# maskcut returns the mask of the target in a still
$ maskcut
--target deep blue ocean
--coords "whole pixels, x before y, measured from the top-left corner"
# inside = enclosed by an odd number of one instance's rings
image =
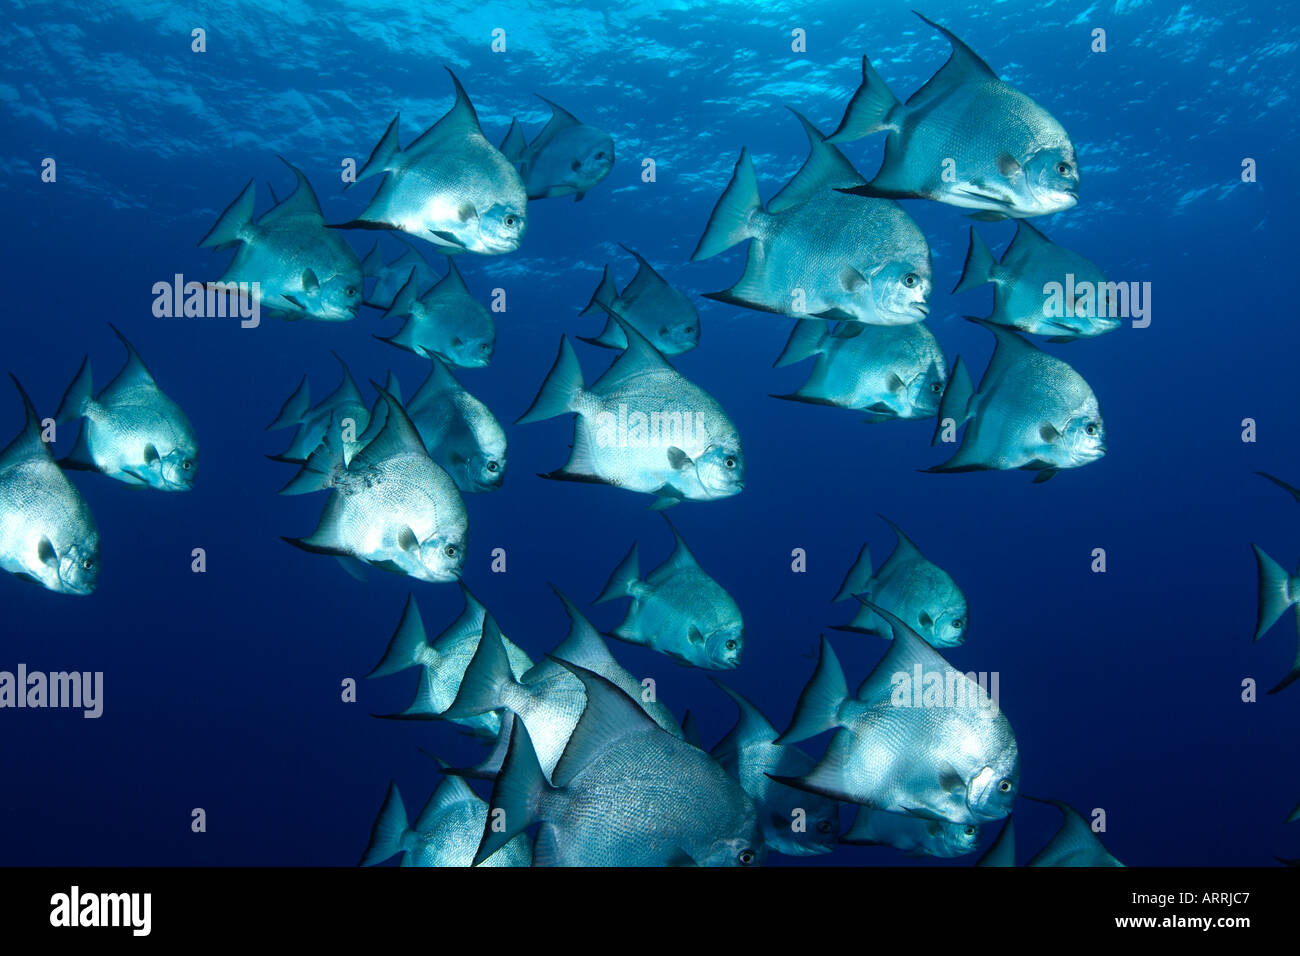
[[[363,161],[397,111],[404,143],[449,110],[455,69],[494,145],[516,115],[532,137],[549,115],[537,91],[615,138],[615,170],[579,204],[563,197],[530,202],[528,231],[515,254],[457,257],[468,288],[484,303],[498,286],[509,294],[491,365],[456,375],[507,426],[511,466],[502,490],[467,497],[471,531],[464,581],[535,660],[564,637],[568,621],[548,582],[572,595],[603,631],[619,624],[625,604],[589,605],[634,539],[646,571],[666,558],[672,541],[645,494],[538,478],[567,460],[572,418],[515,426],[550,368],[561,334],[595,336],[604,320],[579,316],[608,261],[623,285],[635,268],[618,243],[635,248],[698,304],[702,342],[671,362],[727,409],[745,444],[747,478],[741,495],[669,511],[704,568],[736,598],[747,624],[743,665],[722,677],[785,728],[826,632],[855,686],[889,646],[883,639],[828,630],[852,612],[830,600],[864,541],[880,564],[894,546],[885,515],[956,579],[971,605],[968,641],[945,656],[962,670],[999,672],[1001,704],[1019,739],[1023,793],[1106,811],[1105,846],[1128,865],[1265,865],[1300,854],[1300,827],[1283,822],[1300,797],[1300,685],[1267,697],[1295,656],[1292,612],[1255,644],[1255,542],[1289,569],[1300,555],[1300,506],[1255,470],[1300,484],[1294,278],[1297,21],[1294,12],[1259,0],[931,3],[922,8],[1062,121],[1079,151],[1080,204],[1033,223],[1119,280],[1152,283],[1151,325],[1044,349],[1069,362],[1094,388],[1106,417],[1108,454],[1038,485],[1029,471],[923,474],[948,455],[929,444],[933,421],[865,425],[862,413],[772,400],[803,382],[809,365],[772,369],[793,321],[700,298],[736,281],[742,249],[696,264],[689,258],[743,146],[751,148],[765,200],[801,166],[808,146],[788,104],[828,132],[838,124],[866,53],[897,96],[917,90],[948,58],[948,43],[899,3],[541,3],[285,2],[6,2],[0,34],[5,300],[0,356],[50,417],[87,351],[101,388],[124,360],[110,321],[134,342],[162,388],[186,410],[202,445],[201,469],[192,493],[141,491],[86,471],[73,474],[101,529],[102,571],[92,597],[61,596],[0,574],[0,669],[103,671],[104,715],[91,721],[75,710],[0,710],[0,864],[354,865],[391,779],[414,815],[441,777],[423,748],[458,766],[478,760],[484,745],[445,724],[376,720],[409,704],[418,672],[367,681],[412,593],[432,637],[461,611],[459,589],[370,570],[365,583],[279,539],[312,531],[325,496],[278,497],[293,468],[272,461],[290,434],[264,430],[305,373],[317,401],[338,383],[337,350],[363,388],[394,371],[408,397],[425,377],[427,362],[373,338],[397,327],[370,308],[344,324],[154,317],[153,283],[218,278],[230,257],[196,245],[250,177],[258,182],[258,214],[293,187],[279,154],[305,171],[331,223],[357,216],[374,184],[342,193],[341,161]],[[988,314],[992,290],[950,296],[962,268],[970,222],[958,208],[913,199],[903,203],[930,241],[936,279],[929,324],[950,360],[962,354],[979,380],[992,338],[961,316]],[[614,655],[679,716],[689,708],[708,748],[732,726],[736,708],[700,671],[615,640]],[[846,846],[825,857],[769,857],[769,865],[970,865],[978,856],[920,861],[886,848]],[[1015,809],[1019,863],[1038,851],[1060,824],[1055,809],[1022,800]],[[883,136],[841,147],[867,178],[879,167]],[[0,445],[23,424],[16,391],[0,384]],[[616,353],[575,343],[589,383]],[[999,252],[1015,228],[1005,221],[977,226]],[[360,257],[379,234],[345,233]],[[206,53],[191,52],[191,29],[206,29]],[[506,549],[507,572],[491,572],[493,549]],[[193,548],[206,550],[207,572],[191,571]],[[1106,549],[1107,572],[1092,573],[1094,548]],[[807,52],[791,51],[793,29],[806,30]],[[1244,679],[1259,683],[1257,702],[1242,702]],[[807,552],[807,572],[791,571],[793,549]],[[341,700],[346,678],[358,681],[357,702]],[[490,49],[496,27],[507,30],[506,52]],[[206,811],[206,832],[191,831],[193,809]],[[1095,28],[1106,30],[1106,52],[1091,52]],[[56,160],[57,181],[41,181],[46,157]],[[387,259],[403,247],[381,235]]]

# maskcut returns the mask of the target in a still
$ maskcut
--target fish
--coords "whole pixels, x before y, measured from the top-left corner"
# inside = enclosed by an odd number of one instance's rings
[[[705,295],[720,302],[801,318],[815,317],[882,325],[905,325],[923,321],[929,313],[929,299],[933,286],[930,250],[924,234],[898,203],[889,199],[852,197],[838,189],[865,181],[842,154],[804,117],[796,113],[810,141],[810,155],[796,176],[763,208],[749,148],[743,148],[728,186],[718,201],[691,260],[705,260],[750,239],[744,274],[729,290]]]
[[[535,94],[551,109],[552,115],[547,125],[531,144],[527,142],[517,119],[512,119],[511,125],[500,147],[501,151],[510,162],[518,165],[529,199],[550,198],[571,195],[580,202],[590,190],[609,175],[615,162],[615,147],[612,137],[604,131],[582,123],[570,113],[545,97]]]
[[[793,393],[771,396],[784,400],[866,411],[865,422],[873,424],[895,420],[914,420],[935,417],[947,380],[947,363],[937,340],[924,324],[881,326],[846,322],[835,324],[816,319],[799,319],[774,367],[785,367],[816,355],[816,361],[807,381]]]
[[[386,311],[390,309],[397,294],[408,280],[414,278],[414,289],[426,289],[438,282],[441,277],[417,250],[408,244],[405,250],[394,262],[385,264],[380,249],[380,244],[377,240],[370,252],[362,259],[364,277],[374,279],[374,284],[364,304]]]
[[[905,814],[880,811],[863,806],[858,808],[854,823],[841,839],[844,844],[886,846],[903,851],[905,855],[917,857],[955,858],[972,852],[977,848],[981,827],[969,823],[961,824],[922,818]]]
[[[468,252],[484,255],[501,255],[518,249],[527,226],[527,197],[521,177],[504,155],[484,137],[475,110],[457,76],[448,69],[455,91],[455,103],[447,114],[403,150],[399,141],[399,116],[395,116],[366,162],[346,188],[380,173],[387,174],[360,217],[334,226],[341,229],[359,228],[397,230],[433,243],[446,255]]]
[[[447,776],[434,792],[412,825],[409,821],[398,788],[391,781],[383,804],[373,826],[369,843],[360,863],[361,866],[373,866],[399,853],[403,855],[402,866],[419,867],[467,867],[471,865],[487,820],[488,806],[459,776]],[[531,846],[526,836],[519,835],[478,865],[489,867],[528,867],[532,862]]]
[[[475,860],[485,859],[533,823],[540,823],[534,847],[534,866],[571,866],[758,865],[767,855],[754,805],[736,780],[705,752],[671,735],[656,724],[634,700],[608,680],[577,664],[559,662],[583,684],[587,703],[550,781],[543,773],[526,726],[517,722],[506,757],[492,789],[489,817],[501,825],[486,828]]]
[[[682,537],[665,514],[664,518],[674,538],[675,548],[667,560],[642,580],[639,571],[637,542],[613,572],[595,604],[630,596],[631,602],[623,621],[610,635],[630,643],[638,644],[669,656],[680,664],[708,669],[733,669],[739,666],[744,650],[744,627],[740,609],[728,593],[702,569]]]
[[[43,437],[41,421],[20,381],[11,375],[24,407],[24,426],[17,436],[0,452],[0,567],[17,577],[57,593],[86,596],[94,592],[100,568],[100,549],[98,528],[87,502],[59,467]]]
[[[1265,478],[1284,490],[1289,494],[1298,502],[1300,502],[1300,489],[1281,480],[1270,474],[1258,471],[1254,473]]]
[[[738,721],[729,733],[710,751],[710,755],[739,781],[756,806],[765,843],[769,850],[791,856],[806,856],[830,853],[835,848],[840,831],[839,806],[835,801],[781,784],[767,775],[803,775],[815,766],[813,758],[792,745],[781,746],[774,743],[779,734],[757,707],[739,693],[715,680],[715,684],[735,702],[738,708]]]
[[[83,420],[76,444],[60,464],[66,468],[96,471],[133,486],[175,492],[192,490],[198,472],[199,446],[192,424],[181,408],[160,389],[138,353],[120,330],[109,324],[127,351],[126,363],[109,385],[94,396],[89,354],[63,396],[55,418],[57,424]]]
[[[580,365],[567,337],[562,335],[558,356],[531,407],[516,421],[520,424],[539,421],[569,413],[576,413],[574,440],[569,460],[563,468],[541,475],[548,479],[606,484],[657,496],[652,508],[663,509],[684,500],[714,500],[733,496],[744,489],[745,459],[739,432],[715,399],[679,374],[649,342],[630,325],[619,320],[629,345],[589,390],[585,386]]]
[[[900,105],[865,55],[862,59],[862,83],[851,99],[840,125],[827,142],[844,143],[884,130],[888,133],[882,167],[869,184],[848,187],[847,192],[868,197],[922,198],[976,211],[975,218],[990,220],[1031,217],[1063,211],[1077,205],[1080,173],[1075,147],[1061,124],[1033,99],[1001,80],[986,63],[952,32],[919,14],[922,19],[949,40],[953,51],[945,64],[921,89]]]
[[[610,266],[606,265],[601,280],[588,305],[580,315],[607,314],[606,324],[598,337],[579,337],[590,344],[616,349],[626,348],[626,339],[615,317],[635,327],[664,357],[680,354],[697,347],[700,334],[700,318],[694,305],[686,295],[666,282],[652,266],[637,252],[625,246],[620,246],[638,262],[638,272],[619,294]]]
[[[962,274],[952,294],[958,294],[991,282],[994,286],[994,307],[986,321],[1032,334],[1048,336],[1051,342],[1065,342],[1106,333],[1120,327],[1121,320],[1113,316],[1105,275],[1098,266],[1082,256],[1053,242],[1027,221],[1017,220],[1017,232],[998,263],[974,227],[970,228],[970,243]],[[1062,315],[1051,315],[1048,290],[1053,282],[1060,289],[1079,290],[1074,301],[1065,304]]]
[[[840,664],[824,637],[817,669],[800,697],[791,726],[776,741],[780,744],[793,743],[835,728],[828,750],[812,771],[801,776],[775,776],[778,781],[841,801],[858,803],[874,809],[960,824],[981,824],[1008,816],[1018,790],[1020,766],[1018,748],[1010,723],[995,700],[971,678],[955,670],[913,630],[880,606],[872,608],[895,628],[892,646],[852,697],[849,693]]]
[[[670,736],[680,739],[682,733],[668,709],[655,701],[645,701],[642,685],[613,658],[596,630],[568,597],[552,585],[552,589],[563,603],[570,620],[570,631],[553,652],[518,678],[508,672],[497,625],[489,615],[484,622],[482,639],[464,674],[455,700],[442,715],[454,719],[490,711],[509,710],[517,719],[510,729],[511,734],[520,721],[527,728],[534,752],[549,780],[567,745],[587,702],[584,687],[563,664],[580,662],[638,702],[644,713]],[[499,768],[490,757],[476,772],[491,775]],[[499,740],[498,757],[505,758],[507,737]]]
[[[1300,602],[1300,566],[1294,576],[1287,573],[1284,568],[1268,555],[1257,545],[1252,544],[1258,568],[1258,602],[1257,625],[1253,641],[1258,642],[1290,607]],[[1288,673],[1267,693],[1275,695],[1300,679],[1300,643],[1298,643],[1295,658]],[[1300,632],[1300,610],[1297,614],[1297,628]]]
[[[442,716],[456,698],[466,669],[478,648],[487,612],[485,607],[461,581],[460,585],[465,607],[456,619],[429,643],[418,606],[413,595],[409,595],[399,622],[380,661],[365,677],[372,679],[399,673],[411,667],[422,667],[416,693],[410,705],[402,713],[386,716],[397,719],[429,719]],[[501,732],[501,716],[499,711],[490,711],[462,718],[442,718],[464,726],[473,734],[491,739]],[[534,663],[528,655],[505,635],[501,635],[512,674],[517,679],[533,667]]]
[[[489,492],[500,488],[504,482],[508,461],[506,435],[498,420],[484,404],[465,390],[438,357],[430,358],[430,372],[424,383],[407,404],[406,409],[431,456],[452,478],[462,493]]]
[[[1087,821],[1067,804],[1056,800],[1038,800],[1034,798],[1026,798],[1053,805],[1062,812],[1064,819],[1062,826],[1043,849],[1025,865],[1032,867],[1124,867],[1123,863],[1109,853]]]
[[[304,481],[323,479],[331,492],[316,530],[304,538],[283,538],[286,542],[307,552],[354,558],[381,569],[435,583],[455,581],[460,577],[468,548],[469,521],[463,500],[452,478],[429,457],[413,424],[396,398],[375,386],[388,403],[387,419],[380,433],[345,465],[338,418],[333,420],[324,445],[303,465]]]
[[[421,295],[418,294],[418,270],[413,269],[383,318],[406,317],[403,327],[390,336],[375,336],[382,340],[423,357],[439,357],[456,367],[481,368],[489,364],[495,349],[495,326],[489,313],[471,294],[454,262],[448,259],[448,274]]]
[[[990,469],[1035,469],[1035,484],[1051,479],[1059,470],[1080,467],[1101,459],[1106,451],[1106,430],[1100,406],[1090,386],[1072,367],[1035,347],[1014,331],[967,316],[993,333],[997,346],[976,392],[972,387],[970,377],[960,356],[956,361],[941,402],[938,426],[931,444],[938,444],[946,428],[958,428],[967,423],[959,448],[947,462],[924,470],[931,472],[959,472]]]
[[[309,381],[305,375],[295,390],[285,402],[275,419],[265,429],[269,431],[296,426],[296,432],[288,448],[279,455],[269,456],[272,460],[285,463],[303,464],[321,446],[332,419],[338,417],[344,432],[344,463],[348,462],[363,445],[359,436],[364,434],[370,423],[370,413],[346,363],[335,351],[334,356],[341,366],[342,378],[337,388],[315,406],[311,406]],[[348,440],[349,435],[358,437]]]
[[[304,319],[336,322],[354,319],[363,301],[364,279],[361,262],[342,236],[327,229],[317,197],[303,173],[281,157],[298,180],[294,192],[254,221],[255,191],[253,179],[225,210],[198,246],[220,250],[237,247],[235,256],[218,284],[249,283],[251,296],[263,306],[291,320]]]
[[[1015,845],[1014,816],[1008,816],[998,836],[976,863],[975,867],[1015,867]]]
[[[882,517],[895,533],[897,540],[895,550],[877,572],[873,572],[869,546],[864,544],[833,601],[838,602],[851,597],[858,598],[861,604],[852,621],[835,629],[891,637],[894,629],[870,608],[869,603],[880,604],[902,619],[934,648],[948,648],[962,645],[968,632],[969,614],[966,598],[949,574],[927,559],[916,546],[896,525]]]

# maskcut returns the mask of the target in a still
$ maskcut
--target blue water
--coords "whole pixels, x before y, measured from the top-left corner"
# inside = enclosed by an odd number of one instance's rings
[[[625,283],[633,267],[616,242],[638,249],[699,304],[703,343],[673,363],[727,408],[745,442],[748,487],[734,499],[677,506],[671,514],[705,568],[736,597],[748,625],[744,665],[725,678],[783,727],[811,670],[818,634],[850,613],[828,602],[864,540],[880,562],[894,542],[879,512],[897,523],[962,586],[972,609],[968,643],[947,655],[962,670],[994,670],[1023,755],[1022,792],[1107,811],[1106,846],[1129,865],[1258,864],[1300,853],[1300,829],[1281,823],[1300,797],[1300,688],[1264,697],[1291,664],[1295,638],[1289,617],[1254,645],[1255,541],[1287,567],[1300,555],[1300,507],[1251,472],[1261,468],[1300,485],[1300,408],[1295,401],[1294,260],[1297,24],[1293,13],[1263,2],[928,3],[924,10],[1057,116],[1080,151],[1081,204],[1035,224],[1118,279],[1153,283],[1152,325],[1050,349],[1089,379],[1106,413],[1109,452],[1101,462],[1033,486],[1028,472],[920,475],[947,455],[928,446],[932,422],[863,425],[859,414],[768,399],[801,384],[809,366],[772,370],[791,322],[697,298],[735,282],[743,251],[695,265],[688,258],[742,146],[751,148],[766,198],[802,164],[807,144],[786,103],[828,131],[837,124],[867,52],[896,95],[915,91],[947,58],[948,45],[899,3],[745,4],[303,3],[5,3],[0,45],[6,240],[3,357],[48,416],[88,350],[101,385],[122,363],[110,320],[135,342],[160,384],[190,415],[203,449],[193,493],[141,492],[89,472],[74,475],[101,527],[103,570],[94,596],[74,599],[0,577],[0,668],[104,671],[106,712],[0,710],[0,864],[353,864],[392,778],[414,813],[439,779],[423,748],[459,765],[478,758],[481,745],[446,725],[373,720],[408,704],[417,672],[366,682],[412,592],[433,634],[461,610],[458,589],[371,571],[367,584],[278,540],[312,530],[324,499],[275,495],[293,472],[263,456],[281,452],[289,433],[263,431],[304,372],[319,399],[337,383],[336,349],[362,382],[396,371],[408,396],[425,376],[423,361],[371,337],[393,329],[369,309],[347,324],[158,319],[151,312],[153,282],[217,278],[229,258],[195,246],[250,176],[284,194],[292,187],[278,152],[307,172],[332,222],[358,214],[372,186],[340,195],[340,160],[364,158],[399,109],[404,143],[450,107],[446,64],[458,72],[493,143],[517,114],[531,137],[547,117],[536,90],[615,136],[619,162],[580,205],[561,198],[530,203],[528,232],[517,254],[459,260],[474,294],[508,290],[493,364],[458,377],[507,424],[530,404],[563,333],[595,335],[602,320],[578,317],[608,260]],[[534,477],[563,464],[572,432],[568,418],[508,428],[511,472],[501,492],[468,497],[472,531],[466,582],[535,658],[563,637],[567,621],[547,582],[588,603],[635,538],[646,569],[668,554],[670,538],[643,495]],[[906,202],[932,245],[937,284],[929,324],[947,352],[983,369],[991,338],[960,316],[987,313],[992,292],[948,296],[961,268],[969,223],[956,208]],[[679,715],[689,707],[710,746],[732,725],[734,708],[706,677],[641,648],[614,642],[615,655]],[[1015,813],[1022,864],[1059,823],[1054,809],[1021,801]],[[828,631],[852,683],[864,676],[887,646],[877,639]],[[878,848],[844,847],[831,856],[771,864],[946,865]],[[882,137],[844,147],[866,176],[878,167]],[[4,442],[22,423],[13,391],[0,401]],[[614,353],[578,345],[588,382]],[[619,623],[621,604],[589,609],[602,629]],[[997,250],[1014,226],[980,225]],[[207,29],[207,53],[190,52],[191,28]],[[490,52],[491,29],[507,28],[507,53]],[[790,52],[793,28],[808,30],[808,53]],[[1107,53],[1088,51],[1094,27],[1107,29]],[[1242,158],[1258,161],[1258,183],[1241,183]],[[1260,702],[1241,702],[1244,678],[1260,682]],[[490,552],[507,549],[507,573],[490,573]],[[56,158],[57,182],[40,182],[42,158]],[[657,182],[641,182],[641,158],[657,160]],[[358,679],[359,702],[341,702],[344,679]],[[191,549],[206,549],[207,573],[191,572]],[[807,549],[807,573],[791,572],[793,548]],[[1089,571],[1096,547],[1107,550],[1107,573]],[[207,832],[191,832],[192,809],[206,810]],[[1241,441],[1244,418],[1257,421],[1258,442]],[[350,235],[362,255],[375,235]]]

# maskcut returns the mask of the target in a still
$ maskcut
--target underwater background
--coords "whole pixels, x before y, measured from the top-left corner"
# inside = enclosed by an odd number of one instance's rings
[[[104,716],[88,721],[76,710],[0,710],[0,864],[353,865],[392,778],[414,813],[441,778],[423,748],[458,766],[478,760],[484,746],[447,724],[374,720],[409,704],[417,672],[367,682],[412,592],[431,637],[461,611],[459,589],[370,570],[366,584],[280,540],[314,528],[321,498],[276,496],[293,471],[273,461],[289,434],[263,430],[305,373],[318,399],[338,383],[337,350],[362,385],[393,371],[411,395],[428,363],[371,337],[397,327],[370,309],[344,324],[153,317],[153,283],[219,277],[228,259],[196,245],[250,176],[286,196],[293,182],[278,153],[306,172],[331,223],[356,216],[372,187],[341,193],[340,161],[363,161],[396,111],[406,140],[450,108],[454,68],[494,144],[516,115],[531,136],[549,116],[536,91],[615,137],[615,170],[583,200],[533,201],[522,248],[506,256],[456,259],[476,298],[507,289],[491,365],[456,375],[507,426],[511,470],[501,491],[467,497],[472,532],[464,581],[535,660],[562,639],[569,623],[547,582],[565,590],[604,631],[621,621],[623,604],[589,606],[634,539],[646,570],[668,555],[672,539],[643,494],[537,478],[566,460],[571,419],[515,427],[552,363],[560,334],[595,336],[604,319],[579,316],[608,261],[623,285],[635,267],[618,243],[637,249],[700,308],[701,345],[671,363],[721,402],[744,438],[747,476],[741,495],[669,511],[702,565],[734,596],[746,619],[744,663],[721,677],[784,728],[826,632],[855,686],[888,646],[876,637],[831,631],[852,609],[829,602],[864,541],[879,564],[893,547],[890,518],[960,584],[971,606],[968,642],[944,655],[962,671],[995,671],[1022,758],[1021,792],[1107,812],[1106,847],[1128,865],[1260,865],[1300,853],[1300,828],[1282,823],[1300,796],[1300,688],[1265,697],[1295,653],[1289,617],[1255,645],[1255,542],[1289,568],[1300,551],[1300,507],[1255,470],[1300,484],[1300,403],[1296,402],[1294,262],[1297,23],[1293,12],[1262,2],[927,3],[922,12],[954,31],[1000,74],[1049,109],[1072,135],[1083,171],[1079,206],[1034,223],[1120,280],[1152,283],[1152,324],[1047,349],[1089,380],[1106,415],[1108,455],[1038,486],[1027,472],[919,474],[947,456],[929,444],[933,421],[864,424],[862,413],[772,400],[803,382],[808,366],[772,369],[793,321],[699,298],[735,281],[744,253],[688,261],[742,146],[751,148],[765,199],[801,166],[808,144],[787,103],[830,132],[859,81],[864,52],[900,97],[920,87],[948,57],[948,44],[900,3],[679,3],[5,3],[0,39],[6,294],[0,367],[18,375],[46,417],[89,351],[102,384],[123,359],[107,322],[121,328],[196,428],[203,465],[192,493],[161,494],[74,472],[101,530],[102,570],[94,595],[75,599],[0,576],[0,669],[104,671]],[[936,279],[928,324],[948,355],[985,367],[992,337],[961,317],[988,314],[992,291],[948,295],[961,272],[970,221],[952,206],[905,201],[931,244]],[[646,649],[611,640],[613,654],[680,717],[689,708],[708,748],[734,724],[735,707],[707,677]],[[978,857],[919,861],[886,848],[845,846],[824,857],[769,856],[768,865],[969,865]],[[1021,800],[1014,811],[1021,863],[1058,829],[1056,810]],[[879,166],[883,136],[840,147],[866,177]],[[4,385],[0,421],[6,443],[23,423],[16,392]],[[616,354],[576,344],[589,382]],[[1009,222],[978,225],[996,250],[1013,235]],[[359,257],[378,234],[346,233]],[[1244,679],[1262,684],[1258,703],[1242,702]],[[207,52],[190,52],[193,28],[207,30]],[[1106,29],[1107,52],[1090,52],[1093,29]],[[57,182],[41,181],[43,158],[57,160]],[[192,549],[206,550],[207,572],[191,572]],[[191,832],[192,809],[206,810],[207,832]],[[807,30],[807,52],[791,51],[793,29]],[[494,548],[506,549],[507,572],[491,572]],[[1107,572],[1091,572],[1094,548],[1106,549]],[[490,49],[496,27],[507,29],[507,52]],[[1242,182],[1243,159],[1257,161],[1258,181]],[[805,549],[807,572],[792,572],[792,550]],[[346,678],[359,683],[356,703],[341,700]]]

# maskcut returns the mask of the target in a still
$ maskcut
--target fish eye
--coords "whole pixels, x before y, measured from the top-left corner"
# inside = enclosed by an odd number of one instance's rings
[[[724,466],[728,469],[734,469],[736,466],[736,460],[734,456],[727,456],[724,460]]]
[[[974,826],[966,826],[963,833],[967,836],[973,836],[976,832]]]
[[[515,226],[516,221],[516,217],[509,215],[504,218],[504,224],[509,227]]]
[[[455,545],[448,544],[444,549],[444,553],[447,557],[451,558],[455,557],[457,553],[457,549]]]
[[[833,828],[832,821],[823,819],[817,825],[818,831],[822,833],[829,833]]]
[[[737,646],[737,642],[733,639],[730,639],[725,642],[725,649],[730,650],[735,650]]]
[[[602,151],[595,153],[595,159],[604,159],[606,154]]]
[[[93,569],[95,565],[95,562],[93,558],[87,558],[82,561],[82,566],[84,570],[89,571]]]
[[[1012,790],[1012,785],[1010,781],[1004,779],[999,783],[998,788],[999,792],[1004,793],[1008,793]]]
[[[960,618],[952,620],[952,627],[957,630],[961,630],[964,626],[964,620]]]
[[[578,171],[581,167],[581,162],[575,159],[571,164],[571,169],[574,171]]]
[[[688,334],[693,334],[696,330],[694,326],[687,326],[683,331]]]
[[[1059,162],[1056,166],[1056,171],[1063,176],[1070,174],[1072,168],[1070,164],[1066,162]]]
[[[904,276],[902,281],[905,286],[910,288],[915,286],[919,282],[919,277],[914,273],[909,273]]]
[[[1085,428],[1086,434],[1090,436],[1094,436],[1098,433],[1098,429],[1096,425],[1090,422]]]
[[[345,290],[345,295],[349,298],[355,297],[357,293],[355,287],[348,286]]]
[[[939,382],[934,382],[931,386],[931,391],[936,394],[940,394],[944,391],[944,387],[943,383]]]
[[[494,473],[498,471],[500,467],[498,463],[494,461],[487,462],[487,470]]]
[[[756,858],[756,854],[751,849],[745,849],[740,852],[737,858],[739,863],[743,866],[747,866],[753,864]]]
[[[187,471],[191,470],[193,466],[192,460],[185,459],[182,463],[182,468]]]

